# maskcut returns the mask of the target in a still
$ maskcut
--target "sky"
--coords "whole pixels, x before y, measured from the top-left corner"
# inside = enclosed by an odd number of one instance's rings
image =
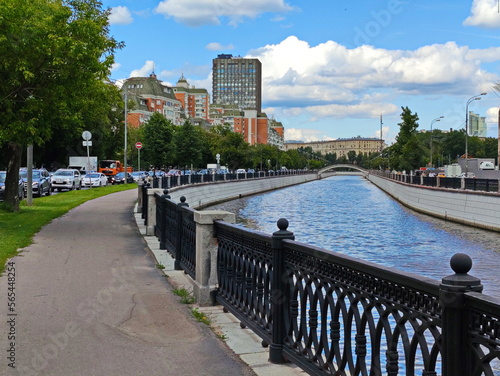
[[[314,141],[356,137],[381,137],[390,145],[398,134],[402,107],[407,107],[419,117],[419,130],[442,129],[465,129],[466,110],[472,111],[486,118],[489,137],[499,137],[498,116],[500,92],[493,88],[500,80],[500,0],[257,0],[103,0],[103,8],[110,8],[110,35],[126,45],[116,53],[111,78],[118,81],[129,77],[148,76],[153,72],[167,85],[174,87],[182,74],[195,88],[206,88],[211,95],[211,78],[212,60],[221,54],[260,59],[262,66],[262,109],[267,115],[282,123],[285,129],[285,140]],[[481,100],[472,100],[478,94]]]

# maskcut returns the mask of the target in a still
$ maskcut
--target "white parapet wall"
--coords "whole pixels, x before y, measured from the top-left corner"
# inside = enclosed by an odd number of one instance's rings
[[[374,175],[370,174],[367,179],[404,205],[419,212],[447,220],[468,225],[495,231],[500,231],[500,194],[492,192],[484,192],[419,186],[411,185]]]
[[[299,184],[310,182],[318,179],[317,174],[311,172],[310,174],[290,175],[268,178],[263,178],[239,180],[233,180],[186,185],[174,187],[168,190],[168,194],[173,201],[178,202],[183,195],[190,207],[197,209],[218,203],[261,193]],[[146,229],[147,235],[153,235],[156,221],[155,193],[163,194],[164,189],[158,188],[148,189],[148,200],[147,227]],[[141,187],[139,185],[138,194],[140,200],[142,196]]]
[[[252,179],[224,181],[178,186],[168,190],[172,200],[178,202],[181,196],[186,197],[186,202],[193,208],[198,208],[230,200],[261,193],[298,184],[309,182],[317,179],[315,172],[310,174],[296,175],[291,175],[269,178]],[[154,189],[155,192],[163,192],[163,189]]]

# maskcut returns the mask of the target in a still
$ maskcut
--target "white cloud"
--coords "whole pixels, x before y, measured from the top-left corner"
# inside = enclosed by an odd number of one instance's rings
[[[212,43],[207,44],[206,49],[212,51],[217,51],[230,50],[234,49],[234,46],[231,44],[225,46],[219,43],[215,42],[210,42]]]
[[[493,127],[498,127],[499,117],[499,108],[497,107],[492,107],[494,108],[489,108],[486,113],[486,122],[489,124],[493,124],[492,128]],[[500,137],[500,133],[498,136]]]
[[[112,25],[125,25],[129,24],[133,22],[133,19],[130,12],[127,7],[123,6],[119,6],[111,8],[111,12],[109,16],[109,23]]]
[[[154,61],[149,60],[145,62],[145,64],[139,69],[133,70],[130,75],[130,77],[147,77],[154,71],[155,65]]]
[[[331,140],[332,138],[326,136],[322,131],[311,129],[286,128],[285,128],[285,139],[290,140],[308,142],[318,141],[323,140]]]
[[[468,26],[475,26],[485,28],[500,28],[500,14],[498,11],[498,0],[474,0],[472,4],[471,10],[471,14],[463,23],[463,25]]]
[[[360,118],[373,118],[382,112],[386,114],[396,113],[401,105],[391,104],[397,96],[402,94],[411,96],[432,94],[437,95],[461,94],[465,92],[481,92],[487,90],[493,82],[499,81],[497,75],[484,71],[481,67],[481,62],[491,62],[500,61],[500,48],[480,50],[470,49],[466,46],[459,46],[454,42],[424,46],[416,50],[388,50],[365,45],[350,49],[333,41],[328,41],[313,47],[294,36],[290,36],[278,44],[265,46],[251,52],[246,56],[258,58],[263,64],[263,99],[276,113],[285,116],[297,116],[310,114],[316,118],[339,118],[343,117]]]
[[[164,0],[156,7],[155,12],[163,15],[168,18],[172,17],[178,22],[194,27],[204,25],[219,25],[221,22],[221,18],[226,17],[230,19],[230,24],[235,25],[243,21],[244,18],[254,18],[263,13],[269,12],[273,12],[277,13],[290,11],[293,8],[282,0],[234,0],[230,1],[224,0]]]
[[[111,68],[111,72],[113,72],[119,70],[121,68],[121,64],[120,63],[116,63],[116,62],[112,64]]]

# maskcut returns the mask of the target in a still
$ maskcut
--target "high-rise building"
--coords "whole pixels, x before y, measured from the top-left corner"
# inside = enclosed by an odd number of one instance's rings
[[[196,88],[188,83],[184,76],[182,74],[173,90],[176,98],[180,101],[184,111],[184,116],[188,119],[202,119],[208,122],[209,116],[209,95],[206,89]]]
[[[473,136],[482,137],[487,137],[487,129],[486,118],[474,113],[475,112],[469,111],[469,135]]]
[[[259,114],[261,110],[262,72],[262,67],[261,63],[258,59],[235,57],[229,54],[219,54],[217,58],[213,60],[212,83],[212,91],[213,103],[219,105],[233,105],[242,110],[249,109],[257,110]]]

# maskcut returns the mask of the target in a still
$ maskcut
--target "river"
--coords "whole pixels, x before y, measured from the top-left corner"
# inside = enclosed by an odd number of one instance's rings
[[[291,187],[263,194],[240,199],[210,207],[210,209],[226,210],[236,214],[237,222],[247,227],[270,233],[277,231],[276,221],[284,216],[290,223],[288,230],[294,232],[295,240],[401,270],[418,274],[438,280],[453,273],[448,263],[454,253],[466,253],[473,259],[473,267],[469,274],[481,279],[485,294],[500,298],[500,274],[498,270],[500,263],[500,234],[449,222],[424,215],[406,208],[364,178],[356,176],[337,176]]]

